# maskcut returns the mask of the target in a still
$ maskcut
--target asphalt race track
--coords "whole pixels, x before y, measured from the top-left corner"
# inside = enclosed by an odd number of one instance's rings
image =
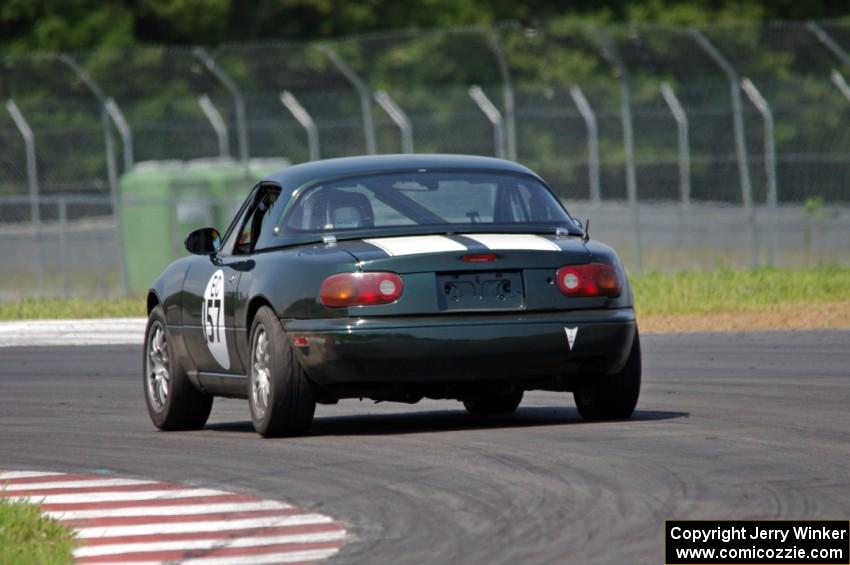
[[[0,468],[112,473],[223,489],[285,500],[345,522],[351,538],[333,561],[349,563],[662,563],[663,519],[820,518],[849,519],[850,508],[850,331],[644,336],[644,390],[634,420],[626,422],[582,424],[568,394],[529,393],[515,416],[480,419],[467,416],[458,402],[426,402],[414,406],[351,401],[319,408],[311,437],[264,441],[250,429],[247,402],[217,399],[207,430],[187,433],[157,433],[147,418],[141,393],[141,346],[16,347],[0,349]]]

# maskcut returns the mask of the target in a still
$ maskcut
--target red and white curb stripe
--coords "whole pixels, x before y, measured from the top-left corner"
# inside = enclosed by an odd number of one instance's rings
[[[75,531],[79,544],[73,555],[78,563],[168,564],[220,565],[294,563],[314,563],[334,555],[345,542],[346,532],[342,524],[325,515],[306,511],[286,503],[212,489],[198,488],[156,481],[32,471],[0,471],[0,497],[37,503],[44,513],[58,520]]]

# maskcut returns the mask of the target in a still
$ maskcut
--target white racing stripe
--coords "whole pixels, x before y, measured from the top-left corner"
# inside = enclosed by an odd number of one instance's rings
[[[417,236],[365,239],[363,241],[379,248],[391,256],[399,256],[446,252],[469,251],[466,246],[445,236],[433,235]],[[560,247],[554,242],[544,237],[533,234],[508,234],[504,233],[484,234],[457,234],[475,241],[490,250],[520,250],[561,251]]]
[[[179,565],[261,565],[322,560],[330,557],[337,553],[338,547],[328,549],[309,550],[305,551],[274,553],[256,555],[179,559]],[[176,563],[173,561],[164,562],[159,561],[134,561],[131,565],[160,565]],[[100,563],[98,565],[127,565],[127,561]]]
[[[200,489],[163,490],[120,492],[101,492],[74,494],[38,495],[9,497],[13,499],[24,500],[45,504],[83,503],[100,502],[127,501],[162,500],[192,497],[220,496],[231,494],[224,491],[198,488]]]
[[[137,506],[125,508],[120,508],[68,511],[57,510],[46,512],[49,516],[58,520],[74,520],[125,517],[195,515],[268,510],[282,510],[291,508],[290,504],[269,500],[259,500],[247,502],[156,506]]]
[[[479,234],[462,234],[463,236],[474,240],[491,250],[529,250],[552,251],[561,251],[561,248],[554,242],[538,235],[530,234]]]
[[[247,537],[231,539],[224,537],[212,539],[171,541],[83,546],[74,550],[74,556],[77,558],[159,551],[190,550],[203,550],[219,548],[241,548],[258,547],[267,545],[293,543],[313,543],[340,540],[344,538],[346,533],[343,529],[305,534],[293,534],[287,535]]]
[[[52,490],[76,488],[95,488],[125,486],[132,486],[150,484],[157,484],[157,481],[149,481],[141,480],[109,478],[111,479],[73,480],[68,481],[48,482],[24,483],[9,484],[5,486],[5,491],[10,492],[25,490]]]
[[[391,256],[400,256],[431,253],[435,253],[457,251],[465,251],[468,249],[462,244],[444,236],[434,235],[420,236],[398,237],[387,238],[365,239],[363,241],[379,248]]]
[[[53,472],[22,471],[21,471],[9,471],[5,472],[0,472],[0,482],[4,481],[29,478],[52,477],[63,475],[63,473]]]
[[[333,522],[331,518],[320,514],[299,514],[290,515],[231,520],[211,521],[192,523],[169,523],[82,528],[76,529],[77,537],[81,539],[124,536],[165,534],[211,532],[222,530],[235,530],[274,527],[295,526],[316,524]]]

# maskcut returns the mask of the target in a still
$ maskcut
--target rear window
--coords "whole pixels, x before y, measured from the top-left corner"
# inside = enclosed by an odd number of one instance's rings
[[[489,224],[493,225],[540,224],[571,224],[569,217],[561,205],[543,184],[531,177],[502,174],[462,172],[420,172],[381,174],[337,180],[311,188],[302,195],[279,222],[275,233],[281,235],[301,233],[411,226]]]

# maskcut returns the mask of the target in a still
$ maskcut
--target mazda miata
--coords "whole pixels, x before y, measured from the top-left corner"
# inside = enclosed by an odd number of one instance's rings
[[[641,353],[631,290],[621,261],[610,247],[589,238],[587,227],[573,219],[540,176],[516,163],[483,157],[438,155],[390,155],[323,160],[289,167],[256,183],[223,236],[213,227],[194,230],[184,242],[190,254],[169,265],[149,290],[143,368],[144,396],[151,421],[162,430],[203,428],[215,396],[247,398],[254,429],[265,437],[307,433],[317,404],[353,398],[414,403],[423,398],[459,400],[471,415],[513,413],[527,390],[570,391],[584,419],[626,419],[636,407],[641,383]]]

